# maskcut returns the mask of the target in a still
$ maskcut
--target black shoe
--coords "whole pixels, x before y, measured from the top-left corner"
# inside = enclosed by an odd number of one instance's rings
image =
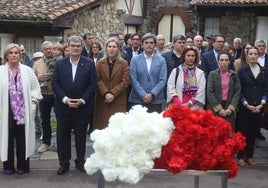
[[[260,132],[258,133],[256,138],[260,140],[265,140],[266,139]]]
[[[58,175],[62,175],[69,171],[69,167],[62,166],[58,169],[57,173]]]
[[[76,165],[75,168],[81,172],[86,172],[84,168],[84,165]]]

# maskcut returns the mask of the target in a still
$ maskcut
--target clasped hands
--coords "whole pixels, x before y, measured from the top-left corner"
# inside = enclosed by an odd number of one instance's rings
[[[229,109],[225,109],[227,110],[222,109],[218,112],[220,116],[225,117],[231,114],[233,112]]]
[[[147,104],[150,103],[153,99],[153,95],[151,93],[147,93],[143,98],[143,102]]]
[[[258,113],[262,110],[260,109],[263,108],[263,105],[261,104],[257,106],[250,105],[246,105],[246,108],[250,111],[252,112],[250,113]]]
[[[109,93],[108,92],[105,96],[105,103],[109,103],[113,102],[115,97],[114,96],[113,94]]]
[[[81,104],[82,106],[82,101],[79,99],[69,99],[71,98],[67,99],[66,103],[69,107],[70,108],[78,108]]]

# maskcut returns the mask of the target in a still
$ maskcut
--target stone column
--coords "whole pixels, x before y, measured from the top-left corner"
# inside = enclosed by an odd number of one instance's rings
[[[0,55],[3,59],[4,55],[4,51],[7,45],[14,42],[14,38],[15,36],[14,34],[10,34],[0,33]]]
[[[267,33],[268,29],[268,17],[260,16],[258,17],[257,18],[257,24],[256,35],[256,39],[263,39],[266,43],[266,44],[268,47],[268,37]],[[266,52],[267,50],[267,49],[266,47]]]

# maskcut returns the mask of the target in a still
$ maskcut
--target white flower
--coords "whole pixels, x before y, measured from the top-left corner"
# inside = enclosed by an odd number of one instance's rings
[[[173,123],[170,118],[164,118],[160,113],[148,113],[146,108],[136,104],[128,113],[115,113],[109,120],[108,127],[102,130],[95,130],[90,136],[92,141],[94,141],[93,148],[95,152],[86,160],[85,167],[86,171],[90,175],[100,170],[102,173],[106,181],[115,181],[117,180],[133,184],[137,183],[145,174],[150,172],[154,165],[154,161],[153,160],[161,155],[161,150],[162,146],[167,144],[170,138],[170,135],[174,127]]]

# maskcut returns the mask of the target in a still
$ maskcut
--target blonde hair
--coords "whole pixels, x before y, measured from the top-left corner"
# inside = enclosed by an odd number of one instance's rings
[[[105,53],[103,58],[106,60],[109,58],[108,56],[107,49],[108,46],[110,44],[108,43],[115,42],[118,49],[117,56],[116,54],[115,61],[119,61],[122,60],[121,54],[120,51],[120,43],[118,39],[114,38],[111,38],[109,39],[108,40],[105,47]]]
[[[60,43],[58,43],[54,45],[53,48],[53,49],[57,49],[61,51],[63,53],[64,46]]]
[[[8,61],[7,56],[9,52],[12,48],[17,48],[19,52],[20,58],[21,60],[21,51],[19,45],[14,43],[10,43],[10,45],[9,43],[5,49],[4,54],[4,58],[2,63],[3,65],[7,63]]]

